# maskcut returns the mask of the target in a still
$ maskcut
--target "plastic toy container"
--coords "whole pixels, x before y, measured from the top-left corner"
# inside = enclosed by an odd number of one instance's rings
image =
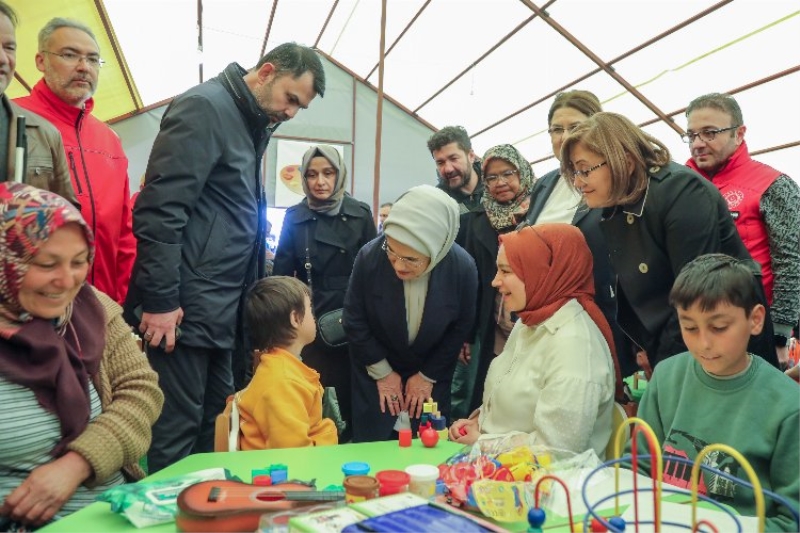
[[[435,496],[436,482],[439,476],[439,469],[435,466],[424,464],[419,464],[406,467],[405,472],[410,475],[409,491],[423,498],[430,499]]]
[[[378,497],[379,489],[379,482],[375,477],[362,475],[353,475],[345,478],[343,485],[345,492],[345,499],[347,504],[355,503],[371,499]]]
[[[375,476],[380,483],[379,496],[385,496],[408,491],[410,480],[410,475],[404,471],[398,470],[385,470],[378,472]]]
[[[370,470],[370,466],[368,463],[355,461],[343,464],[342,471],[345,477],[355,475],[367,475]]]

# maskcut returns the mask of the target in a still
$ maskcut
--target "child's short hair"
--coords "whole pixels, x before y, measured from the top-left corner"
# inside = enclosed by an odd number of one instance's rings
[[[244,305],[243,318],[248,329],[253,348],[258,351],[268,351],[278,347],[288,346],[296,337],[295,329],[291,322],[291,313],[296,312],[301,318],[305,316],[305,296],[312,297],[309,288],[296,278],[287,276],[270,276],[262,279],[254,283],[248,291]]]
[[[740,260],[724,254],[707,254],[697,258],[685,265],[676,279],[669,295],[669,304],[686,310],[697,302],[703,311],[711,310],[721,303],[726,303],[744,309],[748,318],[755,306],[761,303],[755,284],[754,273],[750,266],[754,262]]]

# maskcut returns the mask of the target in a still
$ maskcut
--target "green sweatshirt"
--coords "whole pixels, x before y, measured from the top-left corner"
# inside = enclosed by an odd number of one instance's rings
[[[750,463],[764,488],[787,498],[797,509],[800,505],[800,386],[759,357],[754,356],[748,369],[741,375],[729,379],[714,377],[706,373],[689,352],[662,361],[657,367],[641,401],[637,415],[651,425],[664,453],[664,482],[689,489],[691,468],[670,461],[670,456],[679,456],[694,460],[700,450],[709,444],[719,443],[729,445],[741,453]],[[732,506],[743,515],[756,515],[753,491],[705,471],[700,484],[700,493]],[[798,531],[798,527],[787,509],[766,498],[766,531]],[[713,452],[705,458],[704,463],[748,481],[747,474],[730,455]]]

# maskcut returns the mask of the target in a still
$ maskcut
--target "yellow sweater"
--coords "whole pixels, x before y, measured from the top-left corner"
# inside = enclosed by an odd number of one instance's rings
[[[323,391],[318,373],[304,364],[295,356],[283,349],[276,349],[261,356],[259,365],[251,382],[240,394],[238,404],[240,415],[241,441],[240,446],[242,450],[285,448],[324,445],[334,445],[338,443],[337,430],[332,420],[322,417],[322,397]]]

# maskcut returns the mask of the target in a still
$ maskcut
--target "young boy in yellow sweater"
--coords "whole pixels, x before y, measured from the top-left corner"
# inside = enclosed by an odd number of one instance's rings
[[[337,430],[333,421],[322,417],[322,400],[323,390],[318,373],[304,364],[300,358],[301,349],[315,339],[316,327],[307,286],[294,277],[274,276],[259,280],[247,293],[243,317],[250,332],[254,353],[254,364],[258,365],[249,385],[236,396],[240,413],[241,449],[246,450],[332,445],[338,444]]]

